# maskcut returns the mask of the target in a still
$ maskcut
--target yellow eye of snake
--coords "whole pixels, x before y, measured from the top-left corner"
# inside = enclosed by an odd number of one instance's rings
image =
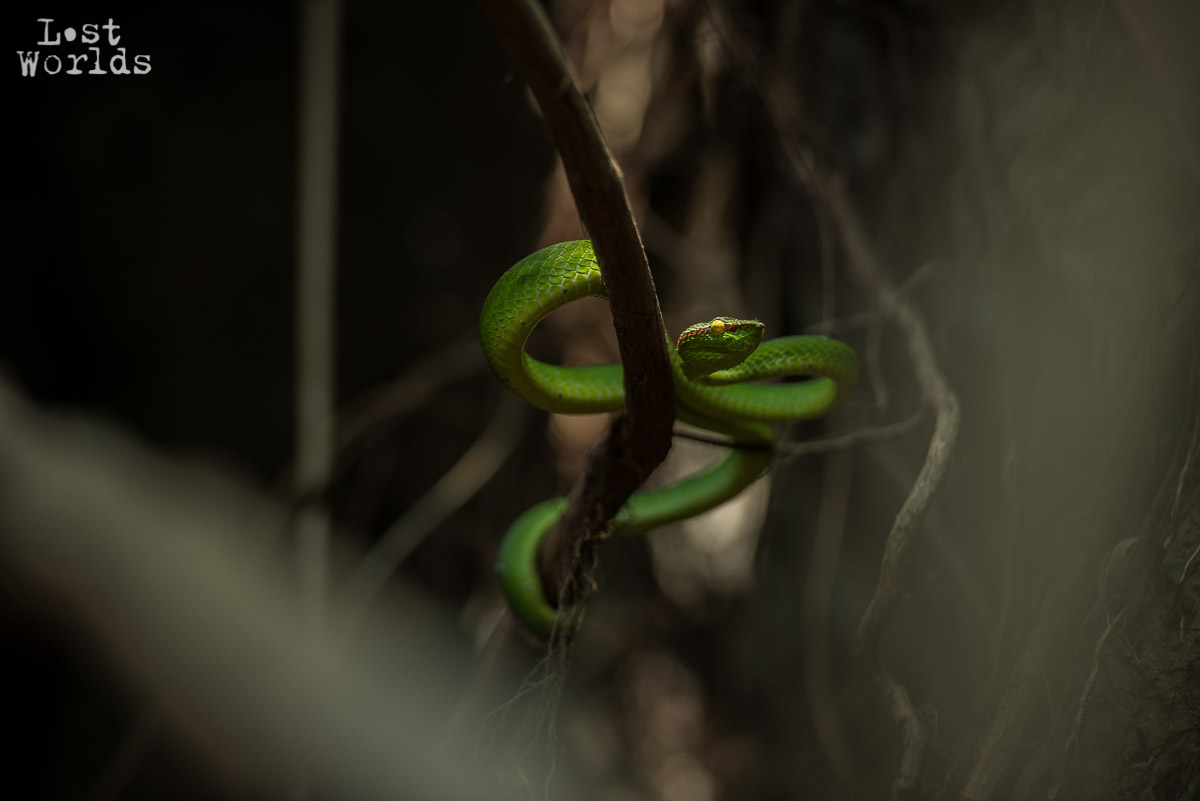
[[[717,334],[724,334],[727,325],[720,319],[715,319],[710,326],[710,332]]]

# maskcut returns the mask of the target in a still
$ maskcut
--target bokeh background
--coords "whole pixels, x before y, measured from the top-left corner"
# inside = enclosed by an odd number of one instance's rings
[[[584,236],[535,104],[477,6],[345,1],[341,13],[338,101],[334,468],[324,485],[295,487],[296,297],[300,8],[293,4],[5,3],[2,14],[5,153],[0,416],[0,662],[5,690],[2,796],[25,799],[444,797],[624,799],[986,798],[1191,799],[1200,787],[1196,550],[1200,540],[1200,113],[1194,97],[1200,10],[1186,0],[1007,2],[597,0],[548,6],[626,179],[671,333],[716,313],[760,317],[770,333],[830,333],[855,346],[866,368],[856,396],[829,421],[792,428],[768,477],[734,505],[639,541],[609,545],[585,633],[573,651],[548,655],[506,625],[491,570],[498,540],[520,511],[573,485],[608,418],[552,419],[507,400],[474,346],[479,305],[502,270],[541,245]],[[846,228],[795,162],[797,152],[845,186],[884,276],[919,315],[963,417],[948,470],[916,533],[903,591],[874,654],[855,655],[854,632],[876,586],[886,536],[925,459],[934,421],[903,333],[847,268]],[[299,512],[326,511],[337,533],[329,559],[331,609],[398,535],[405,544],[382,561],[389,585],[355,623],[313,635],[298,624],[292,524]],[[148,76],[20,76],[15,51],[37,48],[42,16],[73,26],[114,18],[129,52],[152,57]],[[556,313],[530,347],[542,357],[589,364],[616,358],[606,307],[598,300]],[[872,678],[878,663],[909,693],[914,716],[898,724]],[[680,439],[663,475],[686,473],[715,451]],[[841,447],[791,445],[847,435]]]

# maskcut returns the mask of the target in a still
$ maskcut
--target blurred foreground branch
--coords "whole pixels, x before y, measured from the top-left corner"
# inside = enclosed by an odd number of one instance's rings
[[[329,480],[334,460],[334,441],[328,422],[333,414],[335,392],[337,173],[339,103],[340,5],[336,0],[306,0],[302,6],[298,135],[295,328],[296,362],[295,407],[295,487],[323,486]],[[328,559],[332,524],[327,509],[311,503],[299,509],[295,522],[298,565],[307,614],[314,629],[323,624],[329,592]]]
[[[263,547],[286,525],[281,509],[206,470],[174,463],[145,451],[110,429],[83,420],[54,417],[33,409],[7,384],[0,380],[0,563],[38,605],[60,600],[170,724],[210,758],[233,784],[276,793],[301,768],[313,791],[325,797],[485,798],[461,765],[471,763],[470,750],[448,746],[432,754],[429,741],[453,703],[445,666],[462,658],[433,635],[438,613],[419,597],[404,597],[404,614],[379,614],[376,627],[361,632],[352,649],[338,650],[328,632],[311,632],[297,609],[294,578],[274,553]]]

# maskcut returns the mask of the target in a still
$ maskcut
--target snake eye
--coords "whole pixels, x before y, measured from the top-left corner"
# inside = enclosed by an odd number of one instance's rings
[[[714,319],[710,325],[710,332],[717,334],[724,334],[727,325],[720,319]]]

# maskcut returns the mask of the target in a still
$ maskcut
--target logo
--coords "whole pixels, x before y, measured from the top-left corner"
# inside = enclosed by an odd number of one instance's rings
[[[38,50],[16,50],[23,77],[43,75],[145,75],[151,71],[150,55],[143,53],[127,57],[127,47],[120,45],[124,37],[119,33],[120,27],[111,17],[105,24],[87,23],[78,31],[73,27],[59,27],[51,18],[40,18],[36,21],[42,24],[42,37],[37,43]],[[77,39],[80,46],[74,45]]]

